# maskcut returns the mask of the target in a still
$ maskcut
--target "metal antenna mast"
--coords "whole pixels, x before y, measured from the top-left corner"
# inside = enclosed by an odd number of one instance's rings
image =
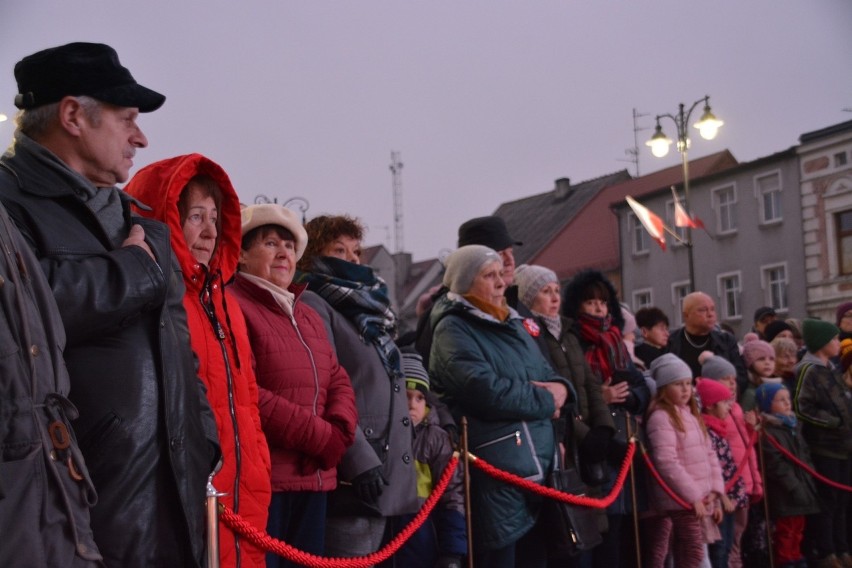
[[[392,173],[392,182],[394,213],[394,244],[396,253],[402,252],[404,248],[403,237],[403,215],[402,198],[403,194],[402,181],[402,172],[403,164],[400,160],[400,152],[392,151],[390,169]]]
[[[640,178],[639,161],[638,131],[645,130],[649,128],[639,128],[637,118],[649,115],[646,113],[641,113],[637,112],[636,108],[633,108],[633,122],[634,142],[634,146],[625,150],[625,154],[631,158],[621,161],[628,161],[633,163],[635,168],[635,176]]]

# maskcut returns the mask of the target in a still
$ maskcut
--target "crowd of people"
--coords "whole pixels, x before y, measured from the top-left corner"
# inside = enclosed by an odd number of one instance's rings
[[[553,269],[537,265],[514,266],[515,241],[498,216],[474,218],[458,227],[458,248],[445,259],[442,285],[420,298],[417,333],[401,338],[385,282],[360,261],[365,227],[348,215],[322,215],[305,223],[279,204],[243,206],[224,168],[203,155],[190,154],[154,162],[129,179],[134,153],[149,144],[136,119],[161,107],[166,97],[137,83],[109,45],[74,42],[26,56],[16,66],[18,116],[14,142],[0,160],[0,519],[1,566],[207,566],[212,560],[228,567],[300,565],[263,549],[219,520],[217,545],[211,545],[204,507],[206,490],[254,526],[308,554],[332,557],[360,557],[380,549],[411,522],[437,484],[458,445],[462,420],[470,452],[498,468],[544,486],[556,468],[575,472],[588,496],[616,495],[609,505],[583,517],[583,532],[599,534],[596,544],[566,555],[543,520],[544,498],[472,468],[466,481],[458,468],[429,518],[383,566],[458,568],[469,559],[482,568],[619,567],[852,566],[848,489],[852,478],[852,301],[837,306],[836,321],[782,318],[769,306],[756,310],[753,330],[740,340],[717,323],[714,298],[698,290],[682,299],[683,326],[671,331],[665,312],[654,306],[631,313],[606,275],[590,268],[572,276],[564,289]],[[631,464],[630,484],[615,485],[634,439],[642,443]]]

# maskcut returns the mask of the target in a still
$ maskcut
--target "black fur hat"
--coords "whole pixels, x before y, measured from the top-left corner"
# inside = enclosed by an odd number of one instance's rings
[[[562,313],[566,318],[577,319],[580,314],[580,307],[585,290],[592,284],[599,283],[608,291],[609,298],[607,302],[608,310],[613,322],[621,332],[624,327],[624,319],[616,290],[612,283],[598,270],[586,269],[573,276],[565,288],[562,305]]]

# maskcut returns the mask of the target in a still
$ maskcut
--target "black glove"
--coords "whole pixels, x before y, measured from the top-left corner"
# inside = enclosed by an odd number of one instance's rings
[[[580,459],[592,463],[602,462],[607,458],[609,445],[614,433],[611,428],[603,426],[595,426],[588,431],[586,435],[582,440],[578,448]]]
[[[381,470],[381,465],[357,475],[352,481],[352,486],[357,496],[363,501],[368,504],[375,504],[383,491],[383,486],[389,485],[387,481],[383,476]]]
[[[457,556],[449,555],[441,555],[437,561],[434,568],[462,568],[462,561],[461,557]]]

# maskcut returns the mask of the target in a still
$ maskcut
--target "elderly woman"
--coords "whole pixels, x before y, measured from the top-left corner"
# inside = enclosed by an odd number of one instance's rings
[[[505,303],[501,258],[493,249],[479,245],[466,245],[448,256],[443,281],[450,291],[438,300],[430,316],[434,333],[430,362],[430,375],[454,415],[469,419],[469,443],[472,451],[497,467],[542,484],[553,465],[555,442],[551,419],[558,418],[568,394],[568,381],[557,375],[548,364],[518,314]],[[516,565],[545,566],[547,552],[535,527],[541,500],[517,488],[492,479],[474,469],[471,473],[474,550],[476,566],[511,567]]]
[[[213,485],[222,495],[222,502],[259,528],[265,527],[270,497],[269,452],[260,424],[257,405],[257,385],[251,365],[252,357],[242,313],[233,297],[225,291],[224,284],[235,274],[239,255],[240,213],[238,197],[227,175],[220,166],[199,154],[191,154],[156,162],[139,171],[124,190],[149,206],[151,210],[140,208],[140,213],[167,223],[171,230],[171,245],[181,266],[186,290],[184,298],[193,350],[198,357],[199,374],[207,389],[207,396],[214,414],[223,454],[222,468],[213,479]],[[223,567],[264,565],[265,552],[220,524],[220,562]]]
[[[553,271],[543,266],[525,264],[518,267],[515,274],[515,281],[518,285],[519,300],[530,309],[539,324],[538,341],[548,352],[556,373],[570,380],[577,394],[575,410],[577,416],[568,423],[567,437],[560,440],[567,448],[577,445],[580,459],[591,465],[598,465],[605,460],[608,442],[614,436],[615,428],[610,410],[603,397],[600,379],[591,371],[578,338],[571,332],[572,322],[560,314],[561,292],[558,278]],[[587,482],[602,483],[603,479],[587,479]],[[571,458],[574,452],[567,452],[566,458]]]
[[[312,308],[300,301],[305,287],[292,284],[297,262],[307,245],[307,236],[296,215],[279,204],[247,206],[242,212],[242,240],[239,261],[240,270],[233,285],[233,291],[244,312],[254,353],[259,392],[259,408],[272,459],[272,499],[267,532],[301,550],[320,555],[325,554],[327,494],[337,486],[337,466],[354,439],[357,416],[354,395],[348,375],[340,365],[320,317]],[[273,554],[269,554],[267,566],[296,566]]]
[[[304,302],[317,310],[323,320],[341,363],[350,375],[357,401],[358,419],[355,442],[346,454],[338,470],[339,478],[344,482],[330,495],[327,531],[327,554],[331,556],[356,556],[372,552],[380,548],[388,517],[416,513],[419,509],[414,458],[412,451],[412,424],[408,413],[407,398],[399,351],[393,339],[396,329],[396,317],[391,308],[385,284],[369,267],[360,265],[363,228],[357,220],[347,216],[321,216],[311,220],[306,227],[309,237],[308,248],[299,263],[299,281],[308,284],[310,291],[303,294]]]

